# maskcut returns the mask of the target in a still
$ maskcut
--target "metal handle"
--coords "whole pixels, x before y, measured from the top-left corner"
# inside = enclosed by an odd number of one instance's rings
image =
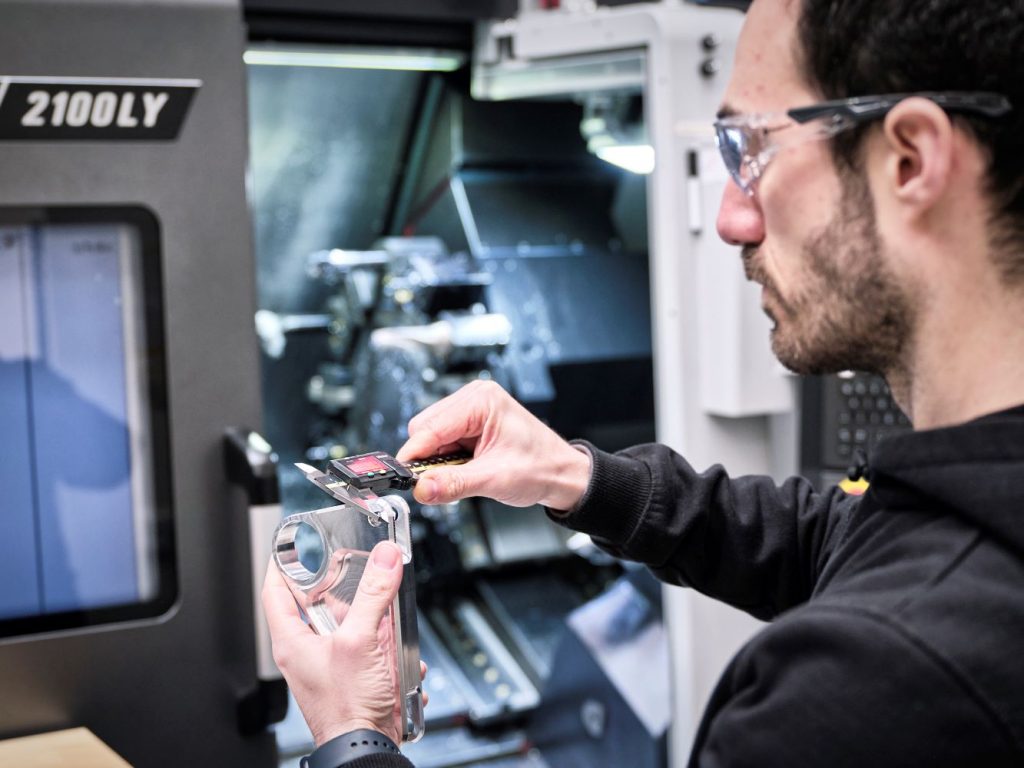
[[[288,706],[287,687],[273,659],[269,632],[261,598],[262,585],[275,531],[282,517],[277,469],[277,456],[267,441],[255,431],[238,427],[226,429],[224,443],[225,471],[230,482],[246,490],[248,502],[247,517],[250,554],[251,596],[253,608],[257,682],[254,687],[239,697],[237,712],[240,732],[255,733],[284,718]]]

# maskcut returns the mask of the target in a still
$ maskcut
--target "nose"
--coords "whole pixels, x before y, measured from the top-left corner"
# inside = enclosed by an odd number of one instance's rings
[[[720,238],[731,245],[759,245],[764,238],[764,223],[762,213],[755,199],[743,192],[735,182],[731,181],[725,187],[717,219],[717,228]]]

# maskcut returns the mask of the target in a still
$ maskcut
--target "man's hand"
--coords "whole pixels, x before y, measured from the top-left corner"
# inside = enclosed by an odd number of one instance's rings
[[[589,456],[574,448],[530,413],[498,385],[488,381],[475,381],[423,411],[409,422],[409,439],[395,457],[406,462],[456,450],[471,450],[475,457],[463,466],[441,468],[424,472],[413,491],[417,500],[426,504],[445,503],[472,496],[485,496],[513,506],[524,507],[539,503],[554,509],[568,510],[583,496],[589,482],[591,469]]]
[[[302,621],[297,605],[284,579],[272,562],[268,568],[262,596],[272,641],[274,659],[285,678],[310,728],[317,746],[347,732],[364,728],[383,733],[399,744],[401,735],[395,684],[382,622],[401,584],[403,569],[400,549],[392,543],[382,542],[373,549],[351,606],[341,625],[331,635],[319,636]]]

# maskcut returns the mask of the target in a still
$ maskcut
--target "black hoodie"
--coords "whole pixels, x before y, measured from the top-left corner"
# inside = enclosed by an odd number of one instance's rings
[[[778,487],[767,477],[729,478],[720,466],[699,475],[680,457],[661,445],[640,446],[612,456],[592,448],[594,472],[587,494],[573,513],[556,520],[590,534],[613,554],[647,563],[665,582],[690,586],[772,623],[742,648],[726,669],[709,702],[694,744],[690,766],[702,768],[844,768],[1024,766],[1024,411],[1024,406],[959,426],[890,437],[876,448],[869,469],[870,490],[860,499],[833,489],[820,495],[799,478]],[[409,766],[402,756],[378,755],[373,761],[345,765]]]
[[[769,766],[1024,766],[1024,411],[1022,407],[953,427],[894,436],[879,444],[870,461],[868,494],[858,499],[835,489],[820,494],[799,478],[778,487],[767,477],[729,478],[720,466],[700,474],[665,446],[640,446],[612,456],[593,449],[595,475],[578,509],[558,521],[589,534],[615,555],[646,563],[666,582],[689,586],[772,623],[742,648],[727,668],[712,695],[696,737],[690,766]]]

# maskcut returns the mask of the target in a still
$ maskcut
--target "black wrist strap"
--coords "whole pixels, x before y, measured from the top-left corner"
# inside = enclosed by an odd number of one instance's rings
[[[367,729],[361,729],[344,734],[324,743],[309,756],[303,758],[300,764],[303,768],[338,768],[360,758],[378,754],[401,754],[400,750],[391,739],[381,733]]]

